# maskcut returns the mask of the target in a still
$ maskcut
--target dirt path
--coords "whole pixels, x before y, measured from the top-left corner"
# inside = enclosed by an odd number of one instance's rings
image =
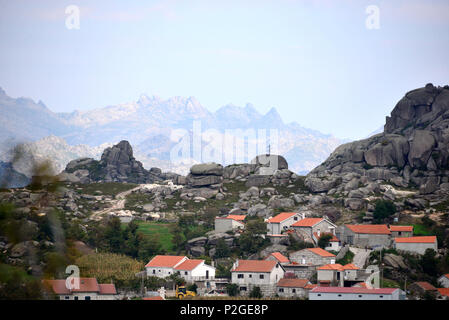
[[[144,184],[138,186],[134,188],[120,193],[116,195],[114,199],[110,202],[111,206],[107,208],[93,212],[91,216],[90,217],[91,220],[97,220],[95,221],[101,220],[102,216],[109,213],[114,211],[123,210],[125,206],[126,200],[126,196],[132,193],[133,192],[146,187],[146,185]]]
[[[372,250],[368,249],[364,249],[353,247],[349,247],[350,251],[354,253],[353,264],[362,269],[363,268],[364,268],[366,261],[368,258]]]

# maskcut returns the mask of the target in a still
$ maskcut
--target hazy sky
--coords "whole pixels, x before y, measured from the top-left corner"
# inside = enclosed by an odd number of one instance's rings
[[[24,96],[43,101],[53,112],[84,110],[137,100],[141,93],[168,98],[172,96],[195,96],[202,105],[213,111],[228,103],[244,106],[249,101],[263,114],[275,106],[285,122],[296,121],[302,125],[343,138],[362,138],[383,124],[386,116],[405,92],[431,82],[437,85],[449,84],[449,1],[418,1],[309,0],[243,1],[222,0],[190,1],[96,1],[58,0],[50,1],[0,0],[0,85],[13,97]],[[67,29],[65,8],[69,5],[77,5],[80,9],[80,29]],[[366,28],[366,7],[375,4],[379,9],[380,29]]]

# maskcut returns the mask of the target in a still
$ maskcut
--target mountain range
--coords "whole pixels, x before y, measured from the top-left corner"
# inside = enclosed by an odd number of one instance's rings
[[[11,98],[0,87],[0,149],[1,153],[0,160],[7,161],[7,150],[18,143],[26,142],[26,149],[30,151],[35,159],[50,157],[55,163],[55,169],[60,170],[71,160],[80,157],[91,157],[98,158],[105,147],[126,139],[133,145],[136,156],[145,166],[158,166],[162,169],[185,174],[193,163],[204,162],[202,158],[194,157],[192,152],[176,163],[171,160],[170,151],[179,143],[179,139],[174,139],[172,134],[180,130],[186,133],[192,142],[194,122],[200,125],[202,133],[213,128],[217,132],[213,139],[224,139],[226,133],[230,133],[238,142],[240,138],[246,150],[249,143],[257,143],[250,137],[245,140],[239,135],[246,130],[253,129],[255,133],[264,128],[269,136],[269,129],[276,129],[278,133],[278,153],[285,156],[292,171],[303,174],[311,170],[322,162],[341,143],[346,142],[331,135],[303,127],[296,122],[285,123],[275,108],[271,108],[266,114],[260,114],[253,105],[247,104],[243,107],[227,104],[213,113],[204,107],[193,97],[173,97],[165,100],[157,96],[141,95],[137,101],[98,108],[87,111],[76,111],[69,113],[56,113],[47,108],[42,101],[36,102],[28,98]],[[15,170],[28,175],[29,168],[15,164]],[[221,149],[222,153],[233,152],[233,146]],[[201,136],[203,147],[212,142]],[[249,161],[255,155],[248,155],[245,160]],[[266,142],[262,149],[269,149]],[[223,158],[223,164],[228,164]]]

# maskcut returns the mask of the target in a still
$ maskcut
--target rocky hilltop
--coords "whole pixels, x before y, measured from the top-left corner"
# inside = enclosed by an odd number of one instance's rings
[[[424,87],[408,92],[397,104],[386,121],[383,132],[366,139],[345,144],[340,146],[330,155],[328,159],[309,173],[305,180],[305,184],[313,193],[326,193],[335,197],[341,196],[345,197],[345,206],[355,210],[364,209],[367,203],[365,198],[370,195],[378,193],[383,184],[389,184],[398,188],[419,189],[419,193],[423,199],[430,201],[440,201],[449,190],[449,86],[436,87],[432,84],[428,84]],[[418,196],[408,200],[408,202],[417,205]],[[390,198],[395,198],[391,193]]]
[[[100,161],[90,158],[82,158],[74,160],[68,163],[65,169],[60,175],[61,179],[64,181],[84,183],[101,182],[116,182],[135,183],[139,184],[150,183],[169,179],[177,181],[178,174],[170,173],[162,173],[161,169],[157,168],[152,168],[149,170],[144,169],[143,164],[134,158],[132,148],[128,141],[123,140],[116,145],[106,148],[103,153]]]

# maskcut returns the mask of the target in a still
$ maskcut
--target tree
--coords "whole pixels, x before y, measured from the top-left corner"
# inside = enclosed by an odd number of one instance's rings
[[[388,218],[396,212],[396,208],[393,202],[388,200],[377,200],[375,204],[375,209],[373,215],[374,220],[378,223],[382,222],[386,219]]]
[[[197,293],[197,289],[199,287],[194,283],[190,285],[187,287],[188,292],[189,291],[192,291],[196,293]]]
[[[256,286],[254,286],[249,295],[250,298],[259,298],[259,299],[263,297],[263,295],[261,291],[260,287]]]
[[[425,252],[421,259],[421,264],[423,271],[427,274],[432,276],[436,276],[438,273],[438,266],[437,268],[438,261],[435,257],[436,253],[434,250],[429,248]]]
[[[229,247],[226,243],[223,238],[220,238],[217,242],[215,256],[216,258],[220,258],[229,257],[230,253],[230,251]]]
[[[239,285],[230,283],[226,285],[226,289],[229,296],[237,296],[238,292],[238,286]]]
[[[331,239],[332,239],[332,235],[328,234],[325,234],[321,236],[318,241],[318,246],[323,249],[328,246]]]
[[[266,224],[262,218],[256,218],[258,219],[253,219],[248,221],[246,226],[246,230],[254,234],[266,234],[267,230],[267,228]]]

